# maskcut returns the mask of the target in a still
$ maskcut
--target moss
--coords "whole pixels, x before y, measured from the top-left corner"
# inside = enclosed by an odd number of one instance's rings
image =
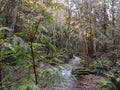
[[[94,72],[89,69],[79,69],[81,68],[73,70],[72,69],[72,74],[77,75],[84,75],[93,74]]]

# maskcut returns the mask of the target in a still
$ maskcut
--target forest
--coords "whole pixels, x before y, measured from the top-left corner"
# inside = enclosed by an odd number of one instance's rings
[[[0,0],[0,90],[120,90],[120,0]]]

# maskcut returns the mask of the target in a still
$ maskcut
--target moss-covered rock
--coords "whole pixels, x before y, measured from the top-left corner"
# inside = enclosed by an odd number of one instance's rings
[[[85,69],[77,68],[79,69],[72,70],[72,74],[75,75],[79,75],[77,76],[82,75],[94,74],[94,72],[89,69]]]

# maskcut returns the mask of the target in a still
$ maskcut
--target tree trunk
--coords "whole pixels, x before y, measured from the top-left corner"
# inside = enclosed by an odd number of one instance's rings
[[[35,57],[33,47],[32,41],[30,45],[31,51],[31,52],[33,63],[32,61],[33,66],[33,70],[35,78],[35,82],[37,86],[38,83],[38,80],[36,68]]]
[[[115,29],[115,9],[114,8],[115,4],[115,0],[112,0],[112,37],[114,38],[113,41],[113,49],[114,51],[115,47],[116,42],[115,44],[116,41],[114,37],[115,37],[115,33],[114,35]]]
[[[104,17],[103,15],[104,18],[103,23],[104,21],[103,26],[103,34],[106,35],[107,27],[107,18],[109,17],[107,17],[106,4],[106,0],[104,0]],[[107,45],[108,44],[104,43],[102,49],[103,52],[107,52]]]
[[[104,0],[104,21],[103,28],[104,30],[103,32],[106,36],[107,26],[107,17],[106,4],[106,0]]]
[[[0,63],[0,87],[2,87],[2,68]],[[0,89],[1,90],[2,90],[2,88]]]
[[[14,3],[14,8],[12,12],[12,21],[11,26],[10,26],[12,30],[9,34],[8,37],[12,37],[14,33],[16,21],[17,16],[18,6],[19,0],[15,0]]]

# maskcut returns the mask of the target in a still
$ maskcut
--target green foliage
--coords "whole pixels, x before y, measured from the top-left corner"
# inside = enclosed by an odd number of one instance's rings
[[[105,13],[104,9],[108,10],[104,7],[103,9],[104,4],[99,1],[83,1],[76,0],[73,2],[67,1],[63,3],[59,2],[61,0],[19,0],[18,8],[18,12],[16,14],[16,20],[10,18],[13,16],[15,8],[15,0],[0,0],[0,57],[0,65],[2,68],[2,80],[3,86],[14,82],[16,86],[10,87],[12,88],[8,90],[39,90],[39,88],[48,86],[60,81],[60,74],[59,69],[53,69],[53,67],[56,67],[64,63],[68,63],[73,54],[77,54],[79,55],[84,52],[89,57],[88,53],[92,51],[89,49],[95,49],[93,53],[97,51],[106,52],[112,50],[118,49],[119,45],[119,10],[117,5],[113,7],[108,5],[109,13],[111,14]],[[102,75],[110,68],[110,64],[108,59],[96,60],[93,65],[97,74]],[[102,82],[105,86],[109,84],[110,88],[118,87],[117,83],[120,79],[112,78],[111,81]],[[27,74],[18,81],[11,80],[15,75],[16,71],[21,71],[21,69],[24,74],[24,69]],[[18,20],[15,23],[14,33],[13,37],[9,38],[8,35],[11,29],[7,27],[12,27],[11,22]],[[34,82],[35,80],[33,73],[33,68],[36,68],[39,82],[37,86]],[[112,16],[109,15],[113,15],[112,10],[115,7],[115,21],[112,22],[116,24],[115,26],[114,24],[111,30]],[[43,69],[39,67],[43,62],[48,68]],[[86,63],[85,60],[81,60],[81,64],[83,65]],[[118,71],[120,66],[119,62],[117,62]],[[116,55],[112,55],[115,56],[110,60],[114,60],[116,57]],[[110,4],[108,0],[107,0],[105,4]],[[119,5],[119,0],[115,3]],[[89,11],[88,7],[90,7],[92,11]],[[90,5],[94,2],[95,5]],[[94,6],[94,13],[93,10],[93,6]],[[32,46],[33,52],[31,49]],[[118,50],[117,54],[120,51]],[[33,64],[32,59],[34,62]],[[105,28],[106,25],[106,30]]]
[[[25,84],[21,85],[15,90],[40,90],[40,88],[34,83],[27,83]]]
[[[51,41],[49,41],[45,38],[41,38],[41,40],[42,46],[52,50],[52,51],[56,52],[56,48],[53,44],[52,46],[52,43],[49,42]]]
[[[51,23],[55,21],[54,20],[53,16],[47,13],[45,14],[44,15],[44,21],[47,21]]]
[[[61,52],[58,56],[58,58],[64,60],[62,61],[68,63],[71,58],[73,58],[73,53],[72,53],[68,51],[63,51],[65,52]]]
[[[8,64],[13,63],[20,64],[20,61],[22,64],[23,60],[24,60],[28,58],[29,49],[29,45],[28,47],[27,43],[26,43],[22,40],[23,39],[17,36],[14,36],[13,39],[10,40],[10,41],[2,43],[2,47],[1,54],[2,58],[1,56],[2,60],[6,63],[10,63]]]
[[[93,66],[95,69],[96,74],[100,75],[104,75],[107,70],[109,70],[110,66],[109,67],[110,64],[108,60],[103,60],[105,59],[101,60],[98,60],[93,62]]]
[[[11,29],[7,27],[0,27],[0,32],[7,30],[7,31],[11,31]]]
[[[119,90],[120,88],[120,74],[118,74],[113,76],[112,76],[110,80],[108,82],[107,80],[103,80],[99,81],[100,86],[99,90],[104,90],[106,88],[108,90]]]
[[[62,64],[64,64],[63,60],[59,59],[58,57],[54,57],[54,58],[51,59],[53,60],[50,60],[49,64],[53,66],[58,66]]]
[[[51,3],[51,7],[55,9],[59,10],[64,8],[63,4],[59,3]]]
[[[12,1],[8,0],[10,4],[5,4],[5,12],[4,12],[0,15],[0,19],[3,18],[2,22],[0,22],[0,26],[5,26],[7,27],[0,27],[0,66],[2,63],[2,69],[3,73],[2,82],[3,85],[9,85],[9,83],[13,83],[14,82],[16,84],[8,88],[3,88],[6,90],[41,90],[38,88],[46,84],[52,86],[49,84],[53,84],[57,82],[60,82],[61,78],[60,77],[60,73],[58,69],[54,69],[50,67],[49,67],[50,71],[48,70],[41,70],[37,72],[39,80],[38,86],[34,83],[35,79],[33,74],[33,70],[32,57],[30,49],[31,44],[29,43],[32,41],[33,52],[35,61],[35,66],[38,70],[40,67],[41,62],[44,63],[49,66],[50,65],[50,59],[58,65],[63,62],[59,59],[57,54],[60,53],[60,52],[56,46],[53,42],[52,31],[53,29],[51,25],[55,22],[55,19],[53,13],[54,11],[63,9],[63,5],[61,3],[53,2],[53,0],[48,0],[44,3],[45,0],[36,0],[38,1],[30,0],[25,0],[19,1],[19,11],[21,11],[17,13],[17,21],[15,24],[15,31],[13,37],[9,38],[8,35],[11,30],[12,29],[7,28],[8,25],[10,28],[12,20],[10,14],[14,9],[14,0]],[[22,74],[26,73],[25,74],[23,78],[20,74],[20,77],[14,80],[14,76],[17,76],[15,72],[20,71],[22,70]],[[5,0],[0,0],[0,7],[2,6],[1,2]],[[57,42],[59,42],[59,40],[55,38]],[[64,55],[68,57],[71,55]],[[29,75],[27,75],[28,73],[29,71]]]
[[[120,67],[120,61],[119,59],[116,63],[116,65],[119,69]]]
[[[102,80],[99,82],[100,86],[99,90],[107,90],[105,89],[111,90],[118,90],[114,84],[112,82],[103,80],[102,82]],[[110,89],[108,89],[108,88],[109,88]]]
[[[61,81],[62,80],[60,70],[59,72],[58,68],[50,68],[52,69],[44,70],[40,70],[39,76],[39,80],[40,86],[47,88],[51,88],[55,83],[60,83]]]
[[[8,32],[12,31],[11,30],[10,28],[6,27],[0,27],[0,40],[5,39],[7,36]]]

